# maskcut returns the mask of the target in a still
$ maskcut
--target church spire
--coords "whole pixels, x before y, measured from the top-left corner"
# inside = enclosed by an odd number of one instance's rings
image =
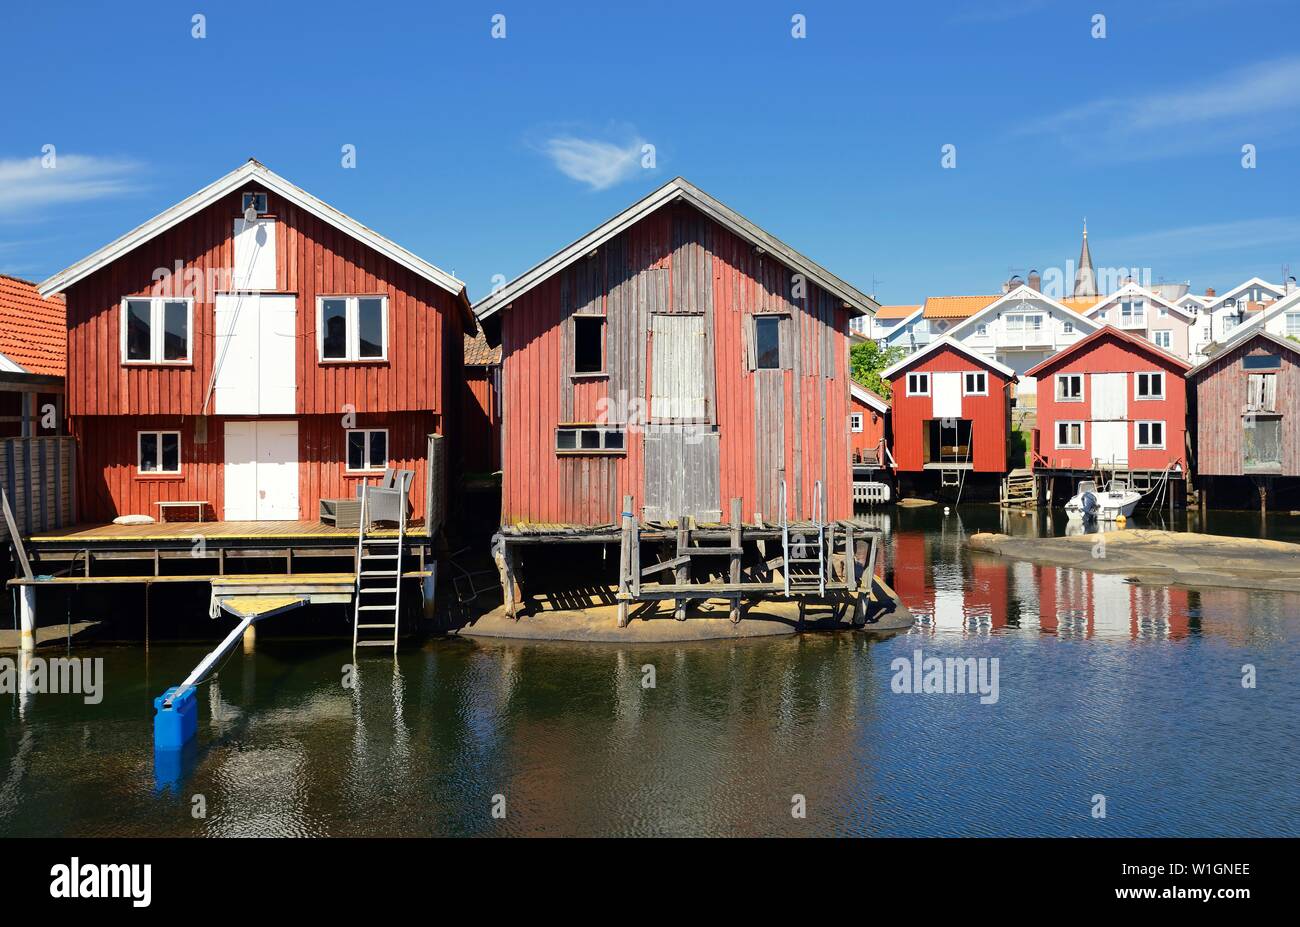
[[[1076,273],[1072,295],[1073,298],[1097,298],[1099,294],[1097,294],[1095,272],[1089,248],[1086,221],[1086,217],[1083,222],[1083,234],[1081,252]]]

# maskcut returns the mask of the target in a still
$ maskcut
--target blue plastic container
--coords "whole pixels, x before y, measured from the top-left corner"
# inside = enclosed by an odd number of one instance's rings
[[[197,728],[197,707],[196,690],[192,687],[185,688],[173,687],[168,689],[154,701],[155,711],[155,748],[165,750],[179,750],[191,739],[195,736]],[[170,699],[170,707],[164,704]]]

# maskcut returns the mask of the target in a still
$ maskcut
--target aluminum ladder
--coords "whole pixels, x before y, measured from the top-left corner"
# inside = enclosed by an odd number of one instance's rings
[[[399,478],[397,487],[389,488],[364,485],[362,491],[355,564],[353,641],[354,654],[359,647],[390,647],[395,656],[398,646],[402,561],[405,537],[408,483],[404,478]],[[371,531],[372,522],[386,515],[395,515],[398,526],[397,537],[374,535]]]
[[[814,491],[812,529],[815,534],[815,542],[810,544],[803,532],[797,532],[795,544],[791,543],[786,483],[783,479],[780,486],[784,593],[788,598],[791,594],[825,596],[825,514],[824,487],[820,480],[816,481]],[[805,567],[816,565],[816,574],[802,573],[794,574],[791,568],[794,563]],[[815,548],[815,556],[810,555]]]

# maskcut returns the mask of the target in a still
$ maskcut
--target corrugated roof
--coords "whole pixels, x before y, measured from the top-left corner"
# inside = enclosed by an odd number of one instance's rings
[[[489,366],[499,364],[501,357],[501,346],[492,347],[488,344],[482,328],[478,328],[475,333],[467,333],[464,337],[464,365],[469,366]]]
[[[999,293],[994,295],[929,297],[926,300],[922,314],[923,318],[966,318],[983,309],[1001,297]]]
[[[0,352],[30,373],[64,376],[66,351],[66,309],[62,297],[45,299],[40,296],[35,283],[0,274]]]
[[[876,320],[903,319],[910,315],[920,308],[920,305],[915,304],[913,305],[882,305],[875,314]]]

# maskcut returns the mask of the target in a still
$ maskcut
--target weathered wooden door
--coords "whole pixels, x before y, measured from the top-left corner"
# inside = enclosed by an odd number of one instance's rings
[[[721,521],[721,508],[719,499],[720,463],[719,434],[711,428],[702,426],[662,426],[650,425],[645,433],[645,466],[644,519],[651,521],[673,520],[683,514],[695,517],[699,521]]]

